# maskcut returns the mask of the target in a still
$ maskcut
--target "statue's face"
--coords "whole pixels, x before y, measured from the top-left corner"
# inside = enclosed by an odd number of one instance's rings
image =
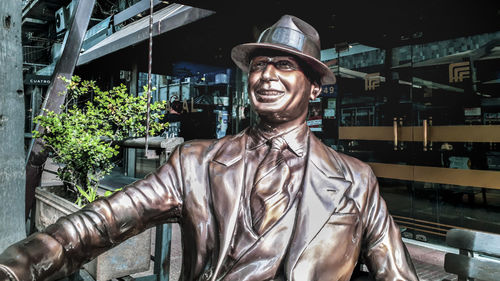
[[[308,105],[308,100],[316,97],[319,92],[319,86],[315,83],[311,83],[304,73],[298,60],[292,56],[281,55],[279,56],[257,56],[252,59],[250,64],[249,73],[248,86],[249,94],[253,108],[259,115],[262,121],[268,124],[283,124],[290,123],[290,125],[300,124],[304,122],[307,115]]]

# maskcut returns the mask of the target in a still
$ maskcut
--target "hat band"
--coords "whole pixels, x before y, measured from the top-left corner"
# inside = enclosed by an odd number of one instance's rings
[[[313,42],[306,35],[299,31],[290,28],[284,27],[270,27],[263,31],[258,39],[257,43],[269,43],[283,45],[296,50],[303,53],[314,57],[319,59],[319,51]]]

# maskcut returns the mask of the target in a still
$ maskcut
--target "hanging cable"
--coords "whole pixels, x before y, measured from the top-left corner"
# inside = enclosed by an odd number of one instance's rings
[[[145,147],[145,157],[148,158],[148,138],[149,133],[150,111],[151,94],[151,90],[152,70],[152,52],[153,38],[152,34],[153,30],[153,0],[150,0],[150,5],[149,28],[149,45],[148,66],[148,70],[147,103],[146,124]]]

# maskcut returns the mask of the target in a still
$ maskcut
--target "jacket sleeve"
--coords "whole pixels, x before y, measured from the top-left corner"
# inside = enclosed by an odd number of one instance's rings
[[[97,200],[79,211],[60,219],[40,233],[36,233],[21,241],[8,247],[0,256],[0,281],[9,280],[23,281],[36,280],[54,280],[70,274],[95,257],[125,240],[157,224],[169,221],[177,221],[180,217],[183,203],[181,166],[179,148],[174,151],[166,164],[153,173],[107,198]]]
[[[365,227],[364,232],[363,255],[364,260],[371,273],[375,276],[376,280],[395,280],[404,281],[419,280],[409,254],[401,239],[400,232],[389,213],[385,202],[380,195],[378,181],[370,168],[368,179],[368,191],[366,204],[363,218]]]

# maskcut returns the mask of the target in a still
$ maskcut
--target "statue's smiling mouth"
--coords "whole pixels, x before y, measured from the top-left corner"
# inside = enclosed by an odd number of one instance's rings
[[[267,97],[273,97],[280,96],[284,94],[284,91],[277,90],[273,89],[259,89],[256,91],[257,95]]]

